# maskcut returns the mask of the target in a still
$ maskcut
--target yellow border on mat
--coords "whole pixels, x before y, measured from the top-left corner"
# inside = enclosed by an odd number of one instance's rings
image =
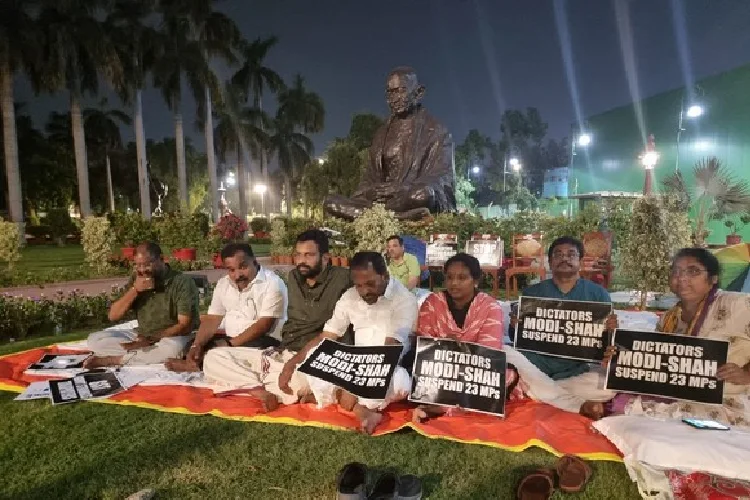
[[[237,421],[279,424],[301,427],[310,427],[342,431],[351,431],[351,428],[315,421],[305,421],[287,417],[270,417],[266,415],[245,416],[229,415],[219,410],[212,410],[206,413],[198,413],[183,407],[166,407],[155,404],[122,400],[95,399],[90,401],[97,403],[137,407],[139,408],[186,415],[210,415],[220,418]],[[383,435],[395,432],[405,428],[410,428],[424,437],[431,439],[441,439],[466,444],[482,445],[513,452],[521,452],[535,446],[559,457],[561,453],[543,441],[536,439],[532,439],[520,445],[511,446],[475,439],[467,440],[444,435],[431,435],[418,428],[411,422],[406,422],[401,426],[379,435]],[[595,452],[591,453],[580,453],[576,455],[589,460],[608,461],[623,463],[623,459],[618,454],[603,452]],[[0,390],[19,393],[26,388],[21,385],[12,385],[0,382]],[[35,348],[0,356],[0,359],[10,356],[41,348]]]

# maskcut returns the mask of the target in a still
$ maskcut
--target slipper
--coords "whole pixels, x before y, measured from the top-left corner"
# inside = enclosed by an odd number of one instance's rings
[[[421,500],[422,496],[422,483],[419,477],[412,475],[404,475],[399,477],[397,494],[395,498],[398,500]]]
[[[365,500],[365,488],[367,476],[367,470],[366,466],[360,463],[354,462],[345,465],[339,472],[337,480],[337,500]]]
[[[573,493],[582,491],[592,475],[592,470],[586,462],[580,458],[572,455],[566,455],[558,459],[555,467],[558,477],[558,485],[561,490],[567,493]]]
[[[398,490],[398,478],[393,472],[385,472],[378,477],[372,489],[367,497],[368,500],[392,500],[397,498]]]
[[[523,478],[519,484],[517,491],[517,500],[548,500],[552,495],[554,491],[554,471],[547,469],[541,469],[530,474]]]

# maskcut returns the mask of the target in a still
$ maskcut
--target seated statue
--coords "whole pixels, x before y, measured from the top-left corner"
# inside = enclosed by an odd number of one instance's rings
[[[386,208],[395,212],[400,219],[417,220],[434,213],[452,211],[456,208],[454,189],[455,181],[451,139],[446,129],[419,104],[426,88],[419,84],[414,69],[406,67],[400,67],[391,71],[387,79],[387,100],[391,113],[386,123],[375,133],[370,149],[370,158],[359,187],[350,198],[339,195],[330,195],[325,202],[325,209],[328,214],[351,221],[375,203],[383,203]]]

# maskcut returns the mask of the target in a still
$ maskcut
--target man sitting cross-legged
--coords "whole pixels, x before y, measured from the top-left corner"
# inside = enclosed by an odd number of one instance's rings
[[[196,284],[191,277],[172,270],[163,260],[160,247],[156,243],[148,242],[137,246],[135,257],[135,273],[125,287],[126,291],[109,309],[109,321],[120,321],[130,310],[134,311],[138,324],[137,331],[112,330],[93,333],[88,338],[88,345],[95,355],[84,362],[85,368],[110,366],[156,364],[163,363],[168,359],[181,356],[199,322],[199,294]]]
[[[279,378],[279,387],[286,392],[291,392],[289,383],[296,371],[297,365],[303,362],[310,351],[326,338],[335,339],[342,337],[349,327],[353,325],[355,345],[366,346],[391,345],[407,345],[417,317],[417,299],[397,280],[389,276],[385,262],[381,254],[374,252],[359,252],[350,262],[350,270],[354,287],[347,290],[336,305],[332,317],[325,325],[321,334],[311,341],[287,362]],[[307,377],[319,407],[338,402],[344,409],[353,410],[360,421],[361,429],[370,435],[383,417],[379,412],[390,402],[406,397],[410,389],[410,377],[404,368],[398,366],[392,378],[386,400],[370,400],[359,398],[338,389],[329,383],[313,377]]]
[[[285,364],[295,353],[323,330],[323,326],[333,313],[336,302],[351,285],[349,272],[343,268],[331,266],[328,236],[320,230],[308,230],[297,236],[294,259],[296,268],[288,274],[288,304],[287,319],[281,331],[281,345],[275,349],[228,348],[218,347],[206,353],[203,364],[204,373],[209,380],[228,387],[253,389],[252,394],[260,398],[266,410],[274,410],[279,403],[292,404],[309,393],[305,376],[294,372],[289,382],[291,388],[288,393],[280,390],[278,386],[279,375]]]
[[[274,272],[261,267],[255,258],[251,246],[245,243],[230,243],[222,249],[221,256],[228,274],[219,280],[214,290],[211,304],[207,315],[202,317],[198,333],[185,359],[171,359],[166,364],[167,368],[173,371],[200,371],[205,353],[212,348],[221,346],[228,347],[235,347],[239,346],[261,348],[279,345],[281,330],[286,317],[287,299],[286,285]],[[218,333],[223,319],[225,333]]]

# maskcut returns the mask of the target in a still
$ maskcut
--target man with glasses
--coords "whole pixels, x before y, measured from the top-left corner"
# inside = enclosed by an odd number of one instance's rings
[[[88,369],[109,366],[158,364],[181,356],[199,322],[199,295],[197,286],[192,278],[171,269],[162,259],[162,251],[156,243],[146,242],[136,247],[135,262],[135,272],[129,281],[122,296],[110,306],[109,320],[113,322],[120,321],[132,310],[138,322],[137,329],[111,329],[91,334],[88,338],[88,345],[95,355],[84,361],[84,367]]]
[[[522,296],[540,298],[611,303],[611,298],[607,290],[601,286],[591,281],[580,277],[580,264],[584,251],[583,242],[568,236],[564,236],[553,241],[548,250],[548,256],[552,277],[537,284],[529,286],[522,292]],[[526,357],[543,372],[555,381],[565,379],[588,372],[591,366],[587,361],[570,360],[532,352],[522,352]],[[613,313],[607,320],[607,329],[611,331],[617,327],[617,318]]]

